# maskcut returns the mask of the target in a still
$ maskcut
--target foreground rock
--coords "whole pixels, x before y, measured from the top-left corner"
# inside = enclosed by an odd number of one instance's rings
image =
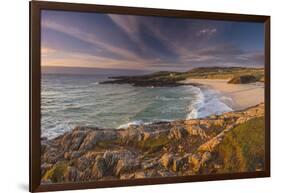
[[[237,167],[241,171],[254,171],[263,169],[264,164],[263,155],[264,152],[260,151],[257,155],[253,153],[255,148],[260,148],[253,137],[263,134],[258,132],[264,131],[263,123],[264,111],[264,105],[261,104],[243,111],[225,113],[221,115],[214,115],[203,119],[183,120],[178,120],[170,122],[160,122],[147,125],[131,126],[126,129],[105,129],[85,127],[78,127],[52,140],[43,140],[41,147],[41,165],[42,183],[50,183],[103,180],[144,178],[187,175],[216,173],[225,172],[233,172],[233,168]],[[230,157],[233,159],[242,160],[241,163],[237,161],[230,165],[231,161]],[[245,132],[242,137],[238,135],[241,131]],[[244,145],[248,152],[243,151]],[[230,156],[228,152],[234,152]],[[247,142],[243,143],[245,138]],[[262,136],[258,136],[260,140]]]

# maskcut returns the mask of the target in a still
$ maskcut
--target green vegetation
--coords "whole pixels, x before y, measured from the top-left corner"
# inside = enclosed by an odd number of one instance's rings
[[[65,161],[61,161],[61,162],[56,163],[51,169],[47,171],[43,177],[43,180],[51,180],[53,182],[59,182],[63,181],[63,177],[67,169],[68,165],[69,164]]]
[[[205,68],[196,68],[188,72],[185,73],[188,74],[187,78],[195,78],[218,79],[228,79],[233,78],[239,76],[250,75],[256,77],[258,81],[259,80],[264,76],[264,69],[262,68],[252,68],[234,67],[209,67]]]
[[[110,148],[111,147],[116,145],[118,143],[114,140],[106,140],[104,141],[99,141],[96,145],[96,147],[98,147],[102,149]]]
[[[256,77],[258,81],[259,80],[264,76],[264,69],[262,68],[253,68],[233,67],[203,67],[199,68],[195,68],[189,71],[185,72],[173,72],[163,71],[154,73],[150,75],[140,76],[141,77],[147,80],[175,80],[177,81],[184,80],[188,78],[219,79],[226,79],[233,78],[237,76],[239,76],[250,75]]]
[[[246,84],[254,82],[258,81],[256,80],[258,79],[254,76],[250,75],[244,75],[236,77],[232,78],[229,82],[228,80],[228,83],[233,84]]]
[[[168,135],[160,135],[159,137],[155,138],[150,138],[146,140],[140,142],[138,145],[141,149],[145,150],[149,150],[151,152],[155,151],[167,144],[171,142],[171,140],[166,136]]]
[[[264,138],[265,133],[264,120],[264,116],[259,118],[255,118],[244,123],[236,127],[228,133],[226,135],[222,143],[217,147],[217,151],[220,158],[223,162],[223,167],[220,172],[225,172],[254,171],[258,170],[263,169],[264,165],[264,152],[265,154],[264,143],[265,139]]]
[[[135,86],[179,86],[184,84],[179,82],[189,78],[192,79],[230,79],[235,77],[248,76],[254,77],[258,81],[264,81],[264,68],[255,68],[233,67],[202,67],[200,68],[195,68],[189,71],[185,72],[176,72],[162,71],[146,75],[138,76],[130,76],[110,77],[115,80],[111,80],[100,83],[104,84],[112,83],[121,84],[131,84]]]

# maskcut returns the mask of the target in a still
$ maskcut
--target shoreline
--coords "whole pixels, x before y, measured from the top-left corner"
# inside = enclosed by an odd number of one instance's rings
[[[238,110],[242,110],[256,105],[262,103],[264,103],[264,84],[261,82],[252,83],[248,84],[228,84],[229,79],[187,79],[183,81],[180,82],[184,83],[188,83],[199,84],[215,90],[219,92],[219,93],[232,99],[232,103],[227,103],[232,109],[236,111]]]
[[[252,83],[248,84],[228,84],[228,79],[187,79],[179,82],[179,83],[185,85],[191,85],[198,88],[208,88],[218,92],[218,96],[226,97],[226,99],[220,101],[225,104],[232,109],[223,112],[228,112],[232,110],[237,111],[244,110],[264,102],[264,84],[261,82]],[[176,121],[180,119],[171,119],[169,120],[157,120],[152,122],[148,122],[136,123],[137,122],[141,122],[141,120],[136,120],[129,122],[124,123],[113,129],[127,128],[134,125],[144,125],[151,124],[159,122],[167,122]],[[40,137],[48,139],[53,139],[63,134],[69,130],[68,130],[53,137],[50,137],[46,135]],[[204,116],[198,118],[204,118],[214,114],[213,112],[212,114]],[[76,126],[80,126],[82,125],[77,125],[71,128],[70,131],[74,129]],[[96,126],[102,128],[104,127]],[[197,119],[198,117],[194,118]]]
[[[264,103],[264,84],[260,82],[247,84],[228,84],[228,79],[187,79],[178,83],[186,85],[191,85],[198,88],[208,88],[218,92],[218,96],[226,97],[226,99],[220,102],[224,103],[234,111],[239,111],[244,110],[248,108],[253,107],[261,103]],[[122,129],[127,128],[131,126],[135,126],[152,124],[160,122],[170,122],[179,120],[181,119],[172,119],[167,121],[161,120],[152,122],[144,123],[146,122],[140,123],[133,123],[141,120],[137,120],[119,125],[113,129]],[[49,140],[57,137],[69,131],[66,131],[54,137],[50,138],[46,136],[41,137]],[[199,118],[205,118],[211,115],[207,115]],[[82,125],[77,125],[70,130],[71,131],[76,127]],[[198,120],[198,117],[194,118]],[[229,112],[228,110],[224,112]],[[102,128],[104,127],[96,126]],[[232,100],[227,100],[227,99],[231,99]],[[215,113],[211,114],[212,115]]]
[[[170,87],[185,85],[191,85],[201,89],[207,88],[216,95],[210,95],[212,99],[218,100],[232,108],[221,114],[212,114],[208,116],[189,119],[177,119],[169,121],[153,122],[149,124],[129,125],[125,128],[118,129],[87,126],[78,126],[52,139],[41,138],[41,166],[41,184],[50,184],[70,182],[79,182],[121,180],[182,176],[192,176],[196,175],[263,171],[265,167],[264,130],[265,132],[264,115],[264,84],[260,82],[248,84],[228,84],[226,79],[199,79],[171,78],[177,74],[161,72],[156,80],[152,78],[152,85],[151,80],[145,81],[127,79],[118,83],[123,84],[127,83],[133,86],[159,86]],[[217,111],[219,107],[216,103],[208,109]],[[224,102],[224,97],[232,99]],[[183,94],[190,94],[189,91]],[[203,97],[204,101],[209,101]]]
[[[77,127],[71,131],[65,133],[54,139],[41,141],[41,184],[49,184],[65,182],[81,182],[122,179],[131,179],[195,175],[233,172],[237,172],[236,167],[238,163],[240,171],[260,171],[264,169],[264,151],[262,148],[256,155],[256,147],[264,147],[263,140],[257,141],[256,136],[263,137],[264,125],[264,104],[260,104],[243,111],[231,112],[226,112],[221,115],[191,120],[177,120],[165,123],[163,122],[150,124],[146,126],[141,125],[135,126],[131,126],[125,129],[105,129],[94,127]],[[234,152],[243,148],[245,146],[250,146],[249,150],[255,150],[249,153],[242,151],[229,155],[224,155],[224,149],[230,149]],[[233,155],[235,160],[241,158],[246,161],[242,163],[238,162],[231,162]],[[244,139],[246,134],[247,141],[240,141]],[[257,163],[251,160],[259,160]],[[229,139],[235,140],[229,142]],[[251,134],[255,131],[255,135]],[[230,168],[228,164],[232,164]]]

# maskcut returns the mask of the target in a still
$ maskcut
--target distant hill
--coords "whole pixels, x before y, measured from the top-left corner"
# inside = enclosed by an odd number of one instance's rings
[[[236,77],[236,76],[249,75],[255,76],[257,79],[258,80],[262,79],[264,76],[264,68],[254,68],[236,67],[203,67],[199,68],[196,68],[189,71],[185,73],[189,79],[189,77],[195,78],[199,78],[216,79],[230,79]]]
[[[131,84],[135,86],[155,86],[159,87],[164,86],[177,86],[184,85],[180,81],[190,78],[191,79],[232,79],[236,77],[245,76],[249,76],[253,77],[258,81],[264,81],[264,68],[256,68],[234,67],[201,67],[199,68],[195,68],[191,70],[184,72],[161,71],[149,74],[138,76],[125,76],[109,77],[114,80],[102,82],[102,84]]]

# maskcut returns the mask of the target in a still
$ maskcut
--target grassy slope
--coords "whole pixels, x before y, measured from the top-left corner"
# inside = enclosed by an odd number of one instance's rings
[[[142,81],[146,82],[151,81],[163,81],[161,82],[170,81],[178,81],[185,80],[186,78],[215,79],[228,79],[239,76],[244,75],[252,75],[256,77],[257,79],[262,81],[264,76],[264,69],[262,68],[252,68],[232,67],[203,67],[199,68],[196,68],[186,72],[173,72],[163,71],[141,76],[130,76],[114,77],[120,79],[125,79],[135,81]]]
[[[264,75],[264,69],[260,68],[244,68],[236,67],[224,68],[215,67],[211,68],[197,68],[188,72],[186,72],[187,78],[198,78],[217,79],[228,79],[243,75],[252,75],[256,77],[258,79],[256,80],[261,80]]]
[[[217,151],[220,158],[223,162],[224,167],[218,172],[224,172],[255,171],[261,169],[263,169],[264,165],[264,152],[265,154],[264,143],[265,139],[264,138],[265,132],[264,121],[264,117],[256,118],[249,121],[236,127],[227,134],[222,143],[218,146]]]

